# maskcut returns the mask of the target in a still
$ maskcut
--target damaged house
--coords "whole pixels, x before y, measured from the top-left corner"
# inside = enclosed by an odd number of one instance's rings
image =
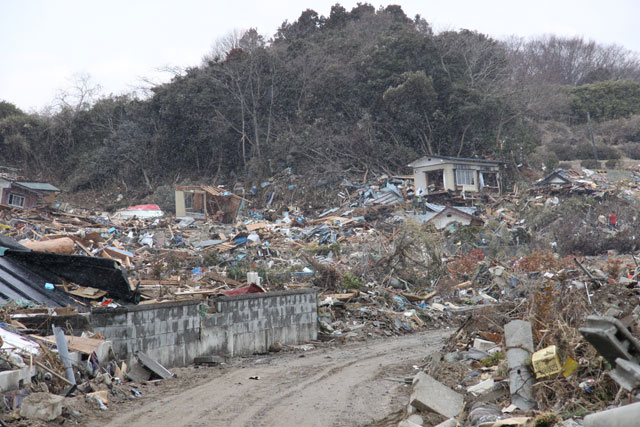
[[[61,190],[48,183],[18,181],[10,178],[0,177],[0,204],[26,209],[44,205],[53,206],[56,196]]]
[[[455,223],[461,226],[469,226],[467,225],[479,226],[483,225],[484,221],[480,217],[476,215],[476,207],[465,207],[445,205],[439,205],[431,203],[425,203],[426,212],[420,215],[413,217],[420,222],[432,225],[438,230],[444,229]]]
[[[417,194],[441,194],[452,192],[477,193],[487,191],[500,193],[502,189],[501,184],[501,169],[507,164],[501,161],[480,159],[449,157],[436,155],[429,155],[416,160],[408,165],[413,171],[415,189]]]
[[[176,217],[184,217],[186,216],[225,223],[233,223],[243,205],[244,199],[237,195],[222,189],[210,186],[177,186],[175,193],[175,205]]]

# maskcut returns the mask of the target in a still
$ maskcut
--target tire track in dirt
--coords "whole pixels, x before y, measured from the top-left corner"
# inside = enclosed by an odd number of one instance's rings
[[[387,372],[394,372],[393,376],[401,376],[400,372],[411,374],[411,366],[419,362],[431,352],[439,349],[448,331],[427,331],[395,338],[379,339],[342,345],[332,348],[321,348],[301,354],[293,353],[244,360],[224,370],[211,370],[198,385],[186,385],[184,390],[170,389],[166,395],[146,396],[144,400],[128,404],[119,413],[111,414],[108,426],[125,426],[129,427],[148,426],[275,426],[294,425],[317,426],[350,426],[363,425],[375,419],[381,418],[397,409],[399,398],[408,392],[403,384],[386,380]],[[261,380],[247,379],[256,374]],[[174,386],[180,388],[179,379]]]

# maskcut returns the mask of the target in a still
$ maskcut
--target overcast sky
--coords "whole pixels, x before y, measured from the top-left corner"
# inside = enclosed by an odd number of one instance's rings
[[[161,69],[198,65],[216,40],[234,29],[257,28],[260,33],[270,37],[284,20],[295,21],[304,9],[310,8],[322,15],[328,15],[335,0],[262,0],[209,1],[201,0],[0,0],[0,100],[7,100],[28,111],[38,110],[51,103],[59,90],[68,89],[75,75],[89,74],[93,82],[102,86],[104,94],[129,92],[142,85],[143,78],[158,82],[169,80],[171,75]],[[479,31],[499,38],[511,35],[527,37],[543,34],[578,35],[606,44],[615,43],[640,53],[640,30],[637,22],[640,15],[640,1],[634,0],[421,0],[402,0],[388,3],[370,2],[376,7],[389,4],[400,4],[409,17],[421,14],[436,30],[465,28]],[[349,11],[358,0],[339,2]]]

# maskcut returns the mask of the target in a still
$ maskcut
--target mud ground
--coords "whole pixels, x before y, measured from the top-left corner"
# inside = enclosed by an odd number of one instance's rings
[[[413,365],[420,365],[428,354],[440,349],[450,330],[434,330],[393,338],[372,339],[367,341],[331,346],[323,346],[306,352],[298,351],[232,359],[228,364],[214,367],[188,367],[175,370],[178,378],[140,385],[139,390],[144,394],[135,400],[113,405],[106,411],[90,411],[77,421],[83,425],[136,426],[347,426],[384,425],[387,418],[392,425],[394,416],[388,416],[406,407],[410,388],[402,382],[403,378],[413,376],[416,371]]]

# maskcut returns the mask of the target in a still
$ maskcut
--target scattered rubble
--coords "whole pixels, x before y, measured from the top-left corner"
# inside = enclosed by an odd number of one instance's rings
[[[22,398],[15,398],[9,410],[17,409],[26,396],[35,391],[84,396],[97,408],[108,408],[115,394],[135,395],[133,384],[157,378],[171,379],[172,373],[142,353],[137,354],[138,362],[130,366],[109,356],[106,342],[99,337],[66,335],[76,388],[63,367],[63,349],[56,345],[48,324],[46,334],[37,335],[28,320],[35,315],[60,316],[103,307],[208,299],[216,296],[317,287],[319,341],[333,342],[399,335],[426,328],[452,327],[455,332],[440,359],[427,362],[416,376],[405,425],[443,423],[519,425],[553,414],[560,420],[579,420],[588,414],[620,405],[626,396],[632,399],[640,381],[638,332],[640,317],[636,234],[640,228],[632,209],[640,200],[640,181],[609,182],[604,172],[558,170],[530,187],[518,182],[512,192],[478,191],[471,195],[447,190],[417,195],[409,178],[403,176],[315,183],[322,191],[326,206],[307,205],[292,170],[249,190],[235,192],[211,186],[177,186],[176,206],[182,216],[170,217],[154,205],[137,205],[113,214],[63,205],[24,209],[0,204],[0,297],[4,299],[1,360],[7,370],[34,379]],[[288,350],[276,342],[269,350],[274,353]],[[204,358],[198,362],[207,365],[223,361]],[[93,393],[110,390],[106,396]]]

